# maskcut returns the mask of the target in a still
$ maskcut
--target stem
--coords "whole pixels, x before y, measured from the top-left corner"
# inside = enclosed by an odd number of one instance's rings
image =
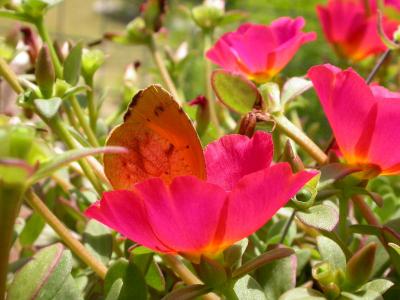
[[[168,254],[163,255],[163,259],[174,272],[182,279],[184,283],[188,285],[203,284],[203,282],[198,278],[186,267],[182,261],[175,256]],[[203,299],[208,300],[218,300],[219,298],[218,296],[212,293],[203,296]]]
[[[373,225],[381,227],[381,225],[379,221],[374,214],[371,209],[366,203],[362,197],[363,196],[357,195],[355,196],[353,196],[352,199],[353,203],[358,207],[364,218],[368,223],[369,225]]]
[[[67,116],[68,121],[72,127],[78,131],[79,133],[79,125],[71,109],[71,108],[68,103],[64,103],[64,109]]]
[[[376,74],[379,70],[380,68],[388,57],[391,52],[390,48],[389,50],[388,48],[380,57],[372,70],[368,76],[365,83],[370,84]]]
[[[24,89],[23,88],[20,84],[16,75],[14,72],[7,63],[1,56],[0,59],[0,76],[4,77],[4,78],[9,84],[16,93],[19,94],[23,93]]]
[[[86,83],[89,87],[86,94],[87,98],[88,108],[89,114],[90,126],[92,130],[95,134],[96,131],[97,121],[98,110],[97,112],[97,106],[94,98],[94,94],[93,77],[89,77],[88,79],[87,77]]]
[[[5,299],[7,278],[8,268],[9,254],[13,239],[14,231],[14,224],[19,212],[25,190],[25,186],[21,184],[9,184],[0,181],[0,232],[1,236],[0,257],[0,300]]]
[[[91,255],[89,251],[73,236],[69,230],[47,207],[43,202],[33,191],[29,191],[26,196],[29,203],[34,210],[43,217],[47,224],[49,224],[76,256],[78,257],[94,271],[100,278],[104,280],[107,272],[107,268],[101,262]]]
[[[152,37],[152,40],[150,45],[149,46],[150,51],[153,57],[155,63],[159,70],[161,76],[165,84],[177,103],[182,104],[182,102],[180,99],[179,95],[170,75],[164,63],[164,61],[161,55],[155,42],[154,37]]]
[[[71,98],[70,96],[70,101],[72,108],[74,111],[83,130],[87,137],[90,144],[95,147],[99,147],[99,143],[95,134],[86,119],[83,111],[76,97],[72,96]]]
[[[339,197],[339,217],[338,232],[341,239],[346,243],[347,239],[347,218],[349,209],[348,208],[349,203],[348,203],[347,199],[343,197]]]
[[[62,66],[60,62],[49,34],[46,27],[45,26],[43,17],[39,17],[34,23],[42,40],[46,43],[49,49],[52,60],[55,70],[58,79],[59,78],[63,78]]]
[[[24,14],[9,10],[0,9],[0,18],[6,18],[20,21],[25,22],[32,22],[32,21],[29,17]]]
[[[206,59],[205,60],[205,83],[206,97],[208,101],[208,105],[211,121],[214,125],[216,128],[218,135],[222,135],[222,132],[219,121],[216,108],[217,102],[216,104],[215,98],[213,94],[211,83],[212,64],[210,60]],[[203,32],[204,42],[204,58],[206,52],[212,45],[212,34],[208,32]]]
[[[292,213],[286,223],[279,243],[282,244],[284,241],[286,236],[293,221],[295,216],[296,210],[294,209]]]
[[[297,127],[288,119],[282,114],[277,115],[272,115],[273,119],[274,119],[279,130],[280,130],[300,146],[314,159],[320,164],[326,164],[328,157],[304,132]]]
[[[47,120],[43,118],[46,122],[66,144],[70,149],[76,149],[77,145],[75,141],[68,131],[63,125],[59,118],[54,118],[51,120]],[[103,188],[97,178],[94,174],[91,167],[86,160],[80,160],[79,163],[83,171],[99,195],[103,192]]]

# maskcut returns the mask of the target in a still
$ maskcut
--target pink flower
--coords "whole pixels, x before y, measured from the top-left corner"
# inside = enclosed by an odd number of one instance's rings
[[[400,93],[395,93],[377,85],[367,85],[363,78],[350,68],[343,71],[329,64],[312,67],[307,74],[312,81],[342,154],[348,164],[363,168],[365,178],[380,175],[386,175],[400,174]]]
[[[387,49],[379,36],[377,27],[378,18],[376,9],[376,5],[374,1],[356,0],[329,0],[327,6],[317,6],[317,12],[326,38],[332,45],[339,55],[346,57],[354,61],[359,61],[371,55],[379,54]],[[388,19],[384,17],[383,24],[384,30],[388,37],[391,38],[399,23]]]
[[[191,176],[176,176],[169,185],[158,178],[149,179],[135,184],[133,190],[117,190],[104,193],[102,200],[94,204],[86,211],[86,215],[107,225],[132,240],[156,251],[166,253],[180,253],[195,261],[202,255],[215,256],[227,247],[251,234],[261,227],[303,187],[317,172],[311,171],[302,171],[294,175],[286,162],[271,165],[273,152],[272,137],[264,132],[258,132],[251,138],[235,134],[226,136],[215,142],[208,145],[205,151],[205,156],[207,167],[207,181]]]
[[[230,32],[223,35],[212,48],[207,51],[206,56],[213,62],[228,71],[240,73],[257,82],[264,82],[270,79],[284,68],[303,44],[316,39],[315,32],[305,33],[301,31],[305,23],[304,19],[300,17],[293,19],[286,17],[282,17],[272,22],[270,26],[250,24],[250,23],[241,25],[235,32]]]

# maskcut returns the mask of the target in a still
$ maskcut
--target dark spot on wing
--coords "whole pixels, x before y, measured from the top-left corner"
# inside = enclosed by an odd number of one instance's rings
[[[173,153],[174,149],[175,148],[173,144],[170,144],[168,148],[165,152],[166,155],[169,156]]]
[[[128,107],[127,111],[124,116],[124,121],[126,121],[129,117],[131,115],[131,111],[137,104],[139,100],[140,99],[143,92],[143,90],[140,90],[134,95]]]
[[[157,106],[156,106],[154,110],[154,114],[157,116],[159,116],[161,113],[165,111],[165,108],[161,105]]]

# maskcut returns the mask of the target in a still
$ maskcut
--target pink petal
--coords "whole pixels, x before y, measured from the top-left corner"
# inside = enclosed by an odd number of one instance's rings
[[[205,155],[207,174],[207,181],[213,183],[222,187],[226,190],[231,190],[240,179],[246,175],[266,168],[271,164],[273,153],[273,147],[271,135],[261,131],[257,131],[251,139],[246,136],[235,134],[225,136],[215,142],[208,145],[205,150]]]
[[[86,210],[85,215],[102,223],[132,240],[156,251],[165,252],[173,252],[172,248],[165,246],[154,234],[143,205],[143,200],[135,193],[131,191],[118,190],[104,193],[102,200],[95,203]]]
[[[376,99],[391,99],[391,98],[395,99],[399,99],[400,97],[400,93],[396,92],[393,92],[389,90],[384,87],[380,86],[376,84],[373,84],[369,86],[373,94]]]
[[[363,79],[355,72],[351,69],[343,71],[331,65],[319,65],[311,68],[308,73],[308,77],[312,80],[313,84],[336,139],[339,147],[348,162],[351,163],[356,155],[356,145],[362,134],[368,115],[374,105],[375,100],[370,89]]]
[[[370,163],[378,165],[382,169],[383,174],[387,175],[400,174],[400,132],[399,128],[400,112],[400,96],[396,98],[390,98],[382,99],[377,101],[377,113],[375,123],[365,130],[372,131],[372,136],[368,153],[368,159]]]
[[[237,54],[238,57],[243,65],[253,73],[262,72],[264,71],[267,64],[266,60],[267,56],[266,54],[276,48],[277,44],[276,37],[269,26],[259,25],[252,25],[243,33],[238,33],[236,32],[229,36],[231,46]]]
[[[279,163],[268,168],[249,175],[240,180],[232,191],[229,197],[225,227],[225,231],[222,239],[227,243],[239,240],[253,233],[264,225],[282,207],[311,179],[318,173],[315,171],[302,171],[293,175],[290,165],[286,163]]]
[[[190,253],[200,253],[212,243],[215,235],[220,218],[220,213],[224,205],[228,195],[219,187],[190,176],[176,177],[169,187],[161,180],[157,178],[147,180],[136,185],[136,190],[142,199],[147,213],[148,221],[151,225],[154,233],[163,244],[177,252]]]
[[[206,52],[206,57],[214,63],[218,65],[228,71],[237,72],[239,69],[237,61],[238,59],[227,42],[227,37],[231,34],[229,33],[221,37],[213,47]]]

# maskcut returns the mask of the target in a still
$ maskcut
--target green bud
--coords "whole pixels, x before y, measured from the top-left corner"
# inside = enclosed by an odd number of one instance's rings
[[[201,5],[194,7],[192,10],[192,17],[195,22],[198,26],[204,30],[211,30],[215,28],[220,22],[223,19],[224,15],[224,10],[218,7],[210,5]]]
[[[359,287],[363,284],[367,282],[371,274],[374,263],[376,250],[378,245],[375,243],[370,243],[356,252],[348,262],[346,270],[346,287],[349,289],[355,289]]]
[[[127,41],[128,43],[139,44],[149,44],[151,35],[147,29],[146,24],[144,19],[140,17],[137,17],[128,24],[126,28],[126,35]]]
[[[331,265],[327,262],[323,262],[316,264],[312,269],[312,275],[314,279],[315,279],[323,286],[327,285],[335,281],[335,277],[334,270]]]
[[[56,78],[55,73],[54,67],[52,62],[48,47],[45,44],[41,49],[38,56],[36,64],[35,72],[36,78],[37,83],[45,99],[46,98],[50,98],[53,93],[53,86]]]
[[[25,14],[26,14],[32,17],[39,17],[44,16],[44,15],[47,11],[47,10],[61,2],[63,1],[61,0],[22,0],[22,8]]]
[[[71,85],[64,80],[58,79],[57,79],[55,83],[55,93],[54,93],[56,97],[58,97],[62,98],[67,91],[68,90],[71,88]]]
[[[225,270],[223,266],[215,260],[202,256],[200,260],[199,269],[199,274],[201,278],[206,285],[214,288],[223,285],[227,280],[227,275]]]
[[[91,79],[94,75],[97,70],[103,65],[105,61],[105,57],[104,53],[100,50],[95,49],[93,50],[84,49],[82,56],[82,74],[86,82],[90,81]]]

